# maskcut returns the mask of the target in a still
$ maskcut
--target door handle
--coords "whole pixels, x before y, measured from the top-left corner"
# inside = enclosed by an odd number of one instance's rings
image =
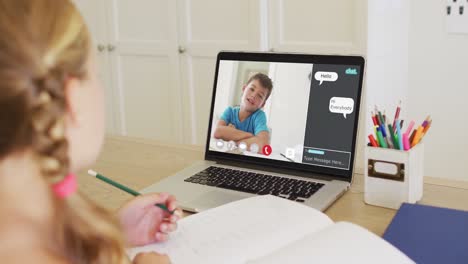
[[[110,44],[108,44],[107,47],[107,49],[109,52],[113,52],[116,48],[114,45]]]
[[[104,46],[106,45],[100,44],[97,46],[98,51],[101,52],[105,51],[106,47]]]

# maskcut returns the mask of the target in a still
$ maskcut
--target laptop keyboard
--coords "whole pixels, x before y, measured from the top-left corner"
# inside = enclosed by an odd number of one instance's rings
[[[244,192],[261,195],[270,194],[299,202],[303,202],[320,189],[324,184],[313,182],[286,178],[264,174],[250,172],[212,166],[186,179],[185,182],[189,182],[199,184],[227,189]]]

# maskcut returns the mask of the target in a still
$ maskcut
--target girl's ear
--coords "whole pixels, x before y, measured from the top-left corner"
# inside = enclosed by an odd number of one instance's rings
[[[242,92],[244,92],[247,86],[248,85],[243,85],[242,90]]]
[[[81,83],[79,79],[75,77],[68,77],[65,82],[65,90],[67,117],[68,121],[74,126],[80,126],[81,118],[80,119],[81,111],[81,106],[82,100],[80,92],[82,90]]]

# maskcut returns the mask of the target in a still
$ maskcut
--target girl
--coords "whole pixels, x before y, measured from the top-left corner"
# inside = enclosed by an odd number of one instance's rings
[[[0,263],[130,263],[124,251],[124,246],[135,246],[166,240],[168,232],[175,230],[177,221],[181,214],[180,208],[174,215],[169,215],[153,205],[157,203],[165,203],[171,211],[176,209],[175,198],[166,194],[155,194],[137,197],[122,207],[116,217],[87,199],[78,192],[74,173],[92,164],[98,155],[104,134],[103,95],[97,79],[96,67],[91,50],[90,36],[81,16],[69,0],[0,0]],[[168,257],[154,254],[140,255],[134,259],[134,263],[168,263]]]

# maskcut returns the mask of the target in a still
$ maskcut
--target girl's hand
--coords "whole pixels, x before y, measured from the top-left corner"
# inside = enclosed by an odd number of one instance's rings
[[[127,243],[131,246],[139,246],[167,240],[169,233],[176,230],[177,226],[177,221],[182,217],[182,211],[177,208],[175,197],[166,193],[161,193],[159,194],[150,194],[138,196],[128,202],[121,207],[118,212],[118,216],[124,232]],[[172,214],[154,205],[157,203],[164,204],[171,211],[175,212]]]
[[[134,264],[170,264],[170,261],[167,255],[162,255],[152,252],[148,253],[140,253],[136,255],[132,262]]]

